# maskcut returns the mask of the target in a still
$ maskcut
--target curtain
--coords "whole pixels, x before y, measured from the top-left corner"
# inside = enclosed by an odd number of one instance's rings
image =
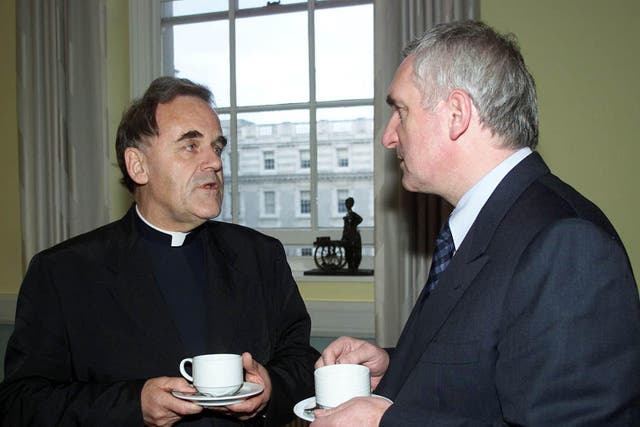
[[[400,171],[395,152],[376,143],[374,151],[375,235],[375,304],[376,340],[379,346],[388,347],[395,345],[418,295],[426,281],[436,235],[452,208],[439,197],[408,192],[402,188]],[[380,141],[391,112],[385,104],[387,88],[393,78],[395,70],[402,60],[402,49],[414,38],[438,23],[479,18],[479,0],[375,0],[375,103],[374,123],[376,131],[376,141]]]
[[[108,171],[107,116],[105,78],[105,0],[21,0],[17,2],[18,58],[18,118],[20,157],[20,184],[23,245],[23,263],[26,267],[34,254],[61,241],[105,223],[108,218]]]

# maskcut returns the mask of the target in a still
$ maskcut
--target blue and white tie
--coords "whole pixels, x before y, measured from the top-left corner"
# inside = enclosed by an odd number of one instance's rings
[[[436,243],[433,257],[427,282],[425,286],[427,291],[427,296],[437,286],[440,275],[445,271],[453,256],[455,249],[455,247],[448,221],[440,232],[436,239]]]

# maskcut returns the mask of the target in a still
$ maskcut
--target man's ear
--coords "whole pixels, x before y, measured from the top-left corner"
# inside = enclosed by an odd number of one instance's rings
[[[129,177],[138,185],[145,185],[148,181],[148,172],[146,162],[146,157],[143,151],[137,148],[131,147],[125,148],[124,159]]]
[[[456,140],[465,133],[469,126],[471,119],[473,108],[471,99],[467,93],[461,90],[453,90],[449,95],[447,102],[449,110],[449,136],[451,140]]]

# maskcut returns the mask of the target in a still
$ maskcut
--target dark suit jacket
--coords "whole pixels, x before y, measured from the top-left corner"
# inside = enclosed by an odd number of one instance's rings
[[[434,291],[416,304],[391,359],[390,365],[376,392],[395,401],[383,417],[381,426],[490,426],[507,425],[553,427],[590,426],[640,426],[640,306],[636,284],[625,250],[613,227],[598,208],[551,174],[539,155],[533,153],[516,166],[502,181],[482,209]]]
[[[73,425],[141,426],[140,389],[147,379],[160,376],[179,376],[178,364],[187,354],[154,279],[151,263],[133,224],[133,207],[123,219],[60,244],[35,256],[31,262],[19,294],[15,330],[8,344],[5,366],[6,378],[0,387],[0,425],[68,426]],[[310,319],[292,276],[281,244],[276,240],[242,226],[218,222],[207,222],[202,230],[208,274],[206,306],[208,323],[207,352],[241,353],[247,351],[269,370],[273,388],[266,425],[279,425],[292,417],[292,406],[299,400],[313,394],[313,365],[319,354],[309,346]],[[214,425],[228,425],[228,421],[220,420]]]

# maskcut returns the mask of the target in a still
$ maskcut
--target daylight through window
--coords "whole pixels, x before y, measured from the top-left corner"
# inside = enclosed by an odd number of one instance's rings
[[[185,77],[206,85],[212,90],[223,129],[229,143],[223,156],[225,191],[221,220],[247,225],[277,237],[287,245],[296,246],[296,254],[310,253],[300,248],[311,244],[318,235],[332,234],[339,238],[343,223],[345,197],[354,197],[354,209],[363,219],[361,229],[373,228],[373,0],[333,0],[313,1],[285,0],[267,5],[267,0],[169,1],[162,2],[162,57],[164,74]],[[373,242],[363,237],[364,246]]]

